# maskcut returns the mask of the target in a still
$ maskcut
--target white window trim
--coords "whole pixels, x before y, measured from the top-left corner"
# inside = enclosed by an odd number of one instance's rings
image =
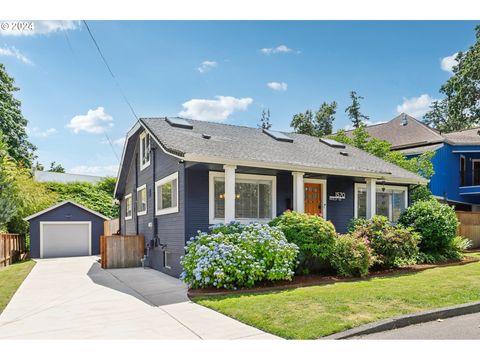
[[[146,187],[146,184],[143,185],[137,188],[136,204],[137,210],[137,216],[146,215],[148,210],[148,195]],[[145,189],[146,197],[145,195],[146,201],[146,206],[144,211],[140,212],[138,212],[138,199],[139,201],[138,192],[144,189]]]
[[[385,188],[385,190],[403,190],[405,193],[405,207],[408,207],[408,186],[388,185],[377,184],[376,187],[376,191],[379,189]],[[366,184],[362,183],[355,183],[354,186],[354,218],[358,218],[358,190],[361,189],[366,189]]]
[[[88,224],[89,240],[89,254],[91,257],[92,253],[92,222],[90,221],[41,221],[39,222],[40,230],[40,258],[43,258],[44,252],[44,225],[53,224],[58,224],[62,225],[67,224]]]
[[[306,184],[310,183],[315,184],[321,184],[322,186],[322,213],[323,217],[326,221],[327,217],[327,200],[328,202],[327,195],[327,179],[317,179],[305,178],[304,176],[304,189]]]
[[[168,261],[168,255],[171,254],[170,252],[165,250],[163,253],[164,259],[164,267],[167,269],[171,269],[171,266]]]
[[[125,220],[131,220],[133,215],[133,208],[132,194],[130,192],[129,194],[125,196]],[[132,215],[128,216],[127,215],[127,208],[128,210],[127,203],[127,202],[129,198],[132,202],[131,203],[131,213]]]
[[[272,211],[271,218],[269,219],[247,218],[249,219],[234,219],[239,222],[247,224],[251,222],[267,223],[272,219],[276,217],[276,207],[277,195],[276,176],[264,175],[251,174],[235,173],[235,181],[240,180],[249,180],[272,181]],[[212,224],[223,223],[225,219],[221,218],[214,218],[214,177],[224,177],[225,173],[223,172],[219,172],[209,171],[209,223]]]
[[[472,159],[472,164],[471,168],[472,176],[471,175],[472,179],[471,186],[479,186],[480,184],[474,184],[474,180],[475,172],[474,173],[475,163],[476,163],[480,162],[480,159]],[[466,162],[465,165],[466,167]]]
[[[142,141],[147,135],[147,131],[146,133],[145,131],[140,134],[140,140],[139,144],[140,148],[140,169],[141,171],[148,167],[150,164],[150,156],[148,161],[147,163],[143,164],[143,160],[144,156],[143,151]],[[151,135],[150,137],[150,142],[151,140]]]
[[[179,212],[179,191],[178,172],[176,172],[163,178],[155,182],[155,214],[158,215],[162,215]],[[176,199],[177,199],[175,207],[166,208],[162,209],[158,209],[158,198],[159,194],[158,187],[169,182],[174,181],[172,180],[177,180],[176,195]]]

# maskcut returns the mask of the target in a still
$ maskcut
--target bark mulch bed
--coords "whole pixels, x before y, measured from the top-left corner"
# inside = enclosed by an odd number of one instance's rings
[[[367,280],[371,278],[389,276],[394,276],[417,272],[438,267],[453,266],[464,265],[480,261],[480,257],[465,256],[465,259],[459,261],[453,260],[435,264],[420,264],[402,267],[402,268],[373,271],[366,277],[345,277],[324,275],[316,274],[295,276],[291,281],[286,280],[278,281],[269,281],[261,282],[250,288],[241,288],[234,290],[212,288],[196,289],[188,289],[188,295],[190,298],[202,296],[212,296],[255,293],[275,291],[309,286],[330,284],[337,282],[345,282],[352,281]]]

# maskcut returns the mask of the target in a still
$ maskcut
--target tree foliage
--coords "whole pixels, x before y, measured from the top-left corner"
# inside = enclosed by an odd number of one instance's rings
[[[364,99],[364,98],[356,93],[356,91],[351,91],[350,93],[350,97],[352,101],[351,105],[348,106],[345,110],[345,111],[352,122],[353,127],[356,128],[360,127],[361,125],[365,124],[365,121],[369,120],[369,117],[361,113],[360,108],[360,100]]]
[[[272,125],[270,122],[270,111],[268,108],[266,112],[264,108],[262,111],[260,122],[260,123],[258,126],[259,128],[264,129],[270,129]]]
[[[14,93],[19,90],[15,85],[13,78],[8,75],[3,64],[0,63],[0,130],[3,134],[8,153],[15,160],[19,166],[23,166],[27,168],[31,168],[34,157],[34,152],[36,148],[33,144],[28,141],[28,136],[26,131],[26,127],[28,122],[21,113],[21,102],[14,97]]]
[[[15,177],[15,170],[16,168],[15,163],[9,155],[7,151],[7,147],[3,140],[3,136],[0,131],[0,230],[4,230],[8,221],[14,216],[17,210],[17,206],[15,200],[16,196]]]
[[[294,114],[290,126],[293,127],[296,133],[320,137],[332,134],[333,124],[335,117],[337,104],[334,100],[332,103],[323,102],[317,111],[308,110],[303,113]]]
[[[55,160],[54,162],[51,162],[50,167],[48,171],[52,172],[61,173],[65,173],[65,171],[64,167],[60,164],[56,164]]]
[[[465,52],[459,52],[456,57],[457,64],[452,68],[453,74],[441,87],[440,91],[445,97],[432,103],[430,111],[424,117],[425,123],[443,132],[448,132],[466,129],[480,125],[480,24],[475,28],[476,34],[476,43]]]

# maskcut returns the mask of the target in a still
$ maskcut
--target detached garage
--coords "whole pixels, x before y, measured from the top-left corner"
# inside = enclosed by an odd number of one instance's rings
[[[100,236],[103,235],[104,221],[109,219],[109,218],[72,201],[65,201],[25,218],[30,222],[30,256],[33,258],[48,258],[95,255],[100,253]]]

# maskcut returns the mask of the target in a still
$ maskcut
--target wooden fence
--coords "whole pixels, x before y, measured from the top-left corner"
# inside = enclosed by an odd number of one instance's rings
[[[119,219],[111,219],[113,220],[108,220],[104,222],[104,236],[116,235],[118,233],[119,229]]]
[[[14,262],[20,259],[22,255],[24,255],[26,251],[25,240],[23,236],[18,234],[10,234],[0,233],[0,268],[10,265]]]
[[[100,241],[101,263],[102,268],[116,268],[137,267],[141,266],[141,259],[143,258],[145,245],[143,235],[133,236],[128,236],[115,235],[111,236],[101,236]]]
[[[459,229],[458,230],[458,234],[462,236],[471,240],[473,244],[471,248],[480,248],[480,212],[470,212],[456,211],[457,217],[460,223]]]

